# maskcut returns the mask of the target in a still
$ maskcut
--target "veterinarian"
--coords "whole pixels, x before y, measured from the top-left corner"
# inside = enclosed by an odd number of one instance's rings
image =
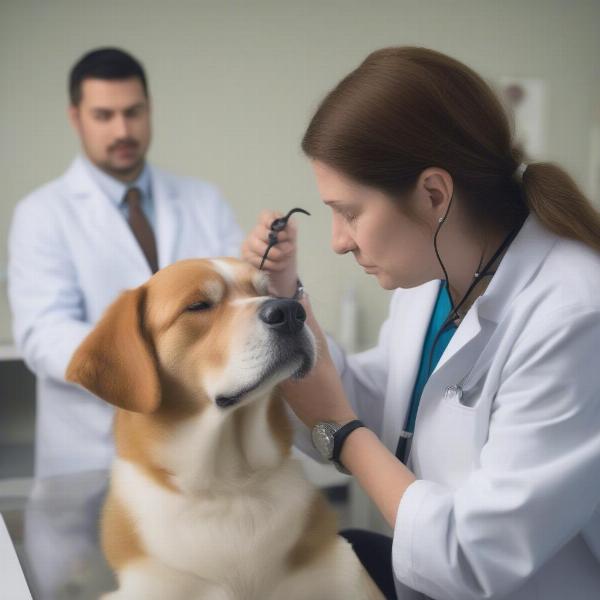
[[[238,254],[242,236],[231,210],[213,185],[193,179],[176,177],[152,166],[145,160],[151,138],[151,103],[144,69],[134,57],[118,49],[104,48],[87,53],[72,68],[69,81],[69,118],[81,142],[81,153],[62,176],[34,191],[17,205],[9,233],[9,293],[15,341],[29,368],[37,375],[37,400],[35,474],[41,476],[109,467],[114,452],[111,429],[113,411],[108,404],[64,380],[64,371],[74,351],[106,308],[122,290],[140,285],[159,268],[183,258]]]
[[[298,446],[353,473],[394,530],[393,541],[374,533],[351,531],[345,534],[387,597],[397,598],[548,600],[590,600],[600,598],[600,371],[597,351],[600,340],[600,217],[562,168],[548,163],[529,163],[512,140],[508,120],[492,91],[474,71],[447,56],[426,49],[405,47],[375,51],[325,97],[308,126],[302,145],[313,166],[320,197],[332,212],[332,249],[339,254],[352,253],[358,265],[395,293],[376,348],[346,358],[331,340],[328,349],[305,296],[310,326],[321,340],[321,354],[311,378],[284,386],[288,400],[304,425],[299,431]],[[287,227],[264,266],[272,273],[272,293],[287,297],[295,294],[296,229]],[[257,266],[267,243],[272,213],[265,213],[243,245],[243,256]]]

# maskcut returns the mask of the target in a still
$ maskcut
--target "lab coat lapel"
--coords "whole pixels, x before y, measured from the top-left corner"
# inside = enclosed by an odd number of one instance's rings
[[[177,242],[180,231],[180,217],[179,206],[177,202],[178,190],[159,170],[152,168],[152,186],[155,205],[156,225],[155,233],[157,245],[159,268],[165,267],[177,259]]]
[[[390,343],[390,352],[393,357],[394,370],[389,372],[388,393],[393,395],[394,401],[386,403],[383,417],[382,440],[389,450],[395,453],[397,447],[399,434],[405,422],[420,362],[423,344],[440,286],[439,280],[424,285],[417,294],[406,297],[406,305],[394,307],[397,316],[394,322],[394,335]]]
[[[486,342],[494,328],[510,308],[512,302],[535,274],[558,237],[545,229],[534,215],[530,215],[525,222],[509,248],[485,293],[476,300],[453,337],[441,358],[435,372],[444,370],[455,357],[468,364],[481,351],[481,341]],[[457,355],[465,353],[465,357]]]
[[[511,308],[512,303],[535,275],[549,252],[558,239],[557,235],[546,229],[535,215],[531,214],[527,219],[513,242],[509,248],[486,292],[480,299],[479,313],[481,318],[487,319],[498,323]]]
[[[125,260],[131,261],[135,270],[149,276],[151,272],[144,255],[137,241],[126,220],[112,201],[97,186],[89,174],[81,158],[77,157],[65,175],[65,181],[71,197],[75,200],[74,210],[85,213],[83,218],[92,220],[101,236],[97,243],[109,243],[115,246],[118,253]]]
[[[452,338],[435,369],[430,377],[422,395],[421,402],[426,402],[432,390],[446,389],[451,386],[461,386],[465,384],[465,380],[482,357],[484,349],[496,327],[495,323],[481,318],[479,312],[480,298],[472,306]],[[439,393],[434,392],[434,396],[438,397]]]
[[[439,361],[431,376],[432,377],[439,371],[448,371],[448,363],[455,362],[464,362],[468,365],[470,360],[474,358],[479,347],[478,339],[481,335],[482,331],[482,325],[478,311],[480,299],[477,299],[454,334]],[[451,365],[456,372],[456,365]]]
[[[418,426],[419,418],[426,410],[427,403],[439,402],[440,394],[454,386],[463,387],[467,381],[475,380],[479,375],[486,371],[493,357],[493,348],[485,348],[499,323],[510,307],[512,302],[532,278],[557,239],[555,235],[545,229],[534,215],[530,215],[509,248],[485,293],[475,301],[452,338],[423,391],[414,433],[418,436]]]

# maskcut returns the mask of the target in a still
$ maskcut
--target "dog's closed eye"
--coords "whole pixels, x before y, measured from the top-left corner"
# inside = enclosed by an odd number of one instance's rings
[[[186,307],[186,311],[192,312],[196,312],[209,310],[215,305],[211,302],[205,301],[200,301],[189,305]]]

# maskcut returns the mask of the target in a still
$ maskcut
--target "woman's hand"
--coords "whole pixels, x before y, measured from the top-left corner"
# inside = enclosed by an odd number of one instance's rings
[[[300,380],[287,380],[281,386],[288,403],[298,417],[302,421],[311,429],[318,421],[331,421],[343,423],[353,420],[356,416],[347,399],[340,377],[330,356],[326,339],[313,314],[307,296],[301,300],[307,314],[307,324],[315,336],[317,347],[317,361],[313,370],[304,378]]]
[[[272,295],[282,297],[292,297],[296,291],[297,273],[297,229],[292,216],[288,221],[286,228],[281,231],[277,232],[278,243],[269,250],[268,256],[262,269],[270,275],[270,281],[269,290]],[[271,223],[277,218],[284,216],[282,213],[265,210],[260,214],[258,223],[252,230],[242,245],[241,252],[242,258],[257,268],[259,268],[268,244]]]

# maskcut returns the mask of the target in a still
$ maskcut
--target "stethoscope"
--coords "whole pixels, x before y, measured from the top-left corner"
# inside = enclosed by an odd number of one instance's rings
[[[277,218],[271,222],[269,231],[267,247],[263,255],[259,268],[261,271],[267,258],[268,254],[272,247],[278,243],[278,232],[283,230],[286,228],[289,218],[296,212],[302,213],[310,216],[309,212],[301,208],[293,208],[283,217]]]
[[[521,226],[512,229],[492,256],[482,268],[481,265],[482,257],[469,287],[458,304],[454,305],[450,290],[449,277],[440,255],[437,244],[437,238],[440,231],[448,216],[451,206],[453,198],[452,196],[445,214],[439,221],[434,237],[434,249],[439,262],[445,277],[444,283],[450,299],[451,309],[449,314],[444,321],[434,338],[430,352],[428,367],[430,373],[432,369],[433,354],[440,338],[455,322],[460,317],[459,310],[467,300],[474,289],[485,277],[490,277],[494,275],[495,271],[490,271],[490,268],[508,247],[515,238]]]
[[[481,267],[482,257],[469,287],[459,302],[455,306],[450,291],[450,286],[448,274],[441,258],[437,244],[437,239],[440,231],[448,216],[453,200],[452,196],[444,216],[440,218],[434,236],[434,249],[445,278],[444,283],[450,299],[451,309],[434,338],[430,351],[428,361],[428,371],[431,375],[434,351],[441,337],[451,326],[455,326],[455,321],[460,318],[459,311],[480,281],[486,277],[492,276],[495,272],[490,269],[515,238],[521,226],[516,227],[508,234],[489,260]],[[413,407],[411,402],[404,427],[400,434],[399,440],[396,451],[396,456],[405,464],[410,450],[410,442],[414,432],[409,429],[409,423]],[[452,386],[457,393],[461,393],[460,386]]]

